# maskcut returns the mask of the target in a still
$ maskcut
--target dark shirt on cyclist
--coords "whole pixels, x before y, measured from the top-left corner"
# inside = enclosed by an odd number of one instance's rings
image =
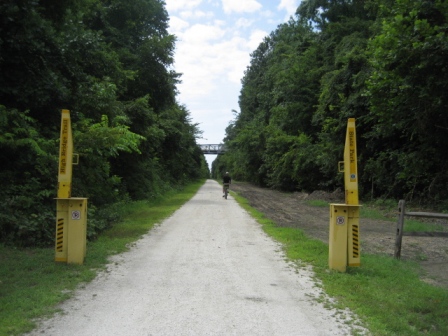
[[[231,182],[231,177],[228,175],[224,175],[223,178],[223,184],[230,184]]]

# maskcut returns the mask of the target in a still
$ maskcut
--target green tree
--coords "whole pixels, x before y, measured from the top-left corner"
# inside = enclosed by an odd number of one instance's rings
[[[40,133],[36,120],[30,117],[28,111],[21,112],[15,109],[8,109],[0,104],[0,158],[2,165],[0,172],[0,178],[2,185],[0,192],[0,199],[3,205],[3,209],[0,213],[0,241],[19,242],[24,245],[38,244],[54,237],[52,229],[54,225],[53,212],[50,212],[50,207],[54,205],[54,189],[53,168],[57,169],[56,151],[57,141],[43,138]],[[53,226],[49,226],[50,220]]]
[[[379,33],[371,42],[369,46],[371,64],[374,70],[368,82],[368,93],[371,105],[368,119],[372,124],[372,131],[368,134],[369,146],[375,148],[376,152],[367,163],[367,169],[371,170],[375,177],[373,181],[381,191],[399,197],[415,194],[446,198],[448,179],[447,171],[448,121],[446,114],[448,103],[446,92],[448,77],[448,38],[446,32],[448,13],[448,4],[444,1],[397,0],[391,7],[387,1],[381,8],[381,23]]]
[[[44,244],[53,240],[54,220],[54,198],[56,190],[60,109],[65,108],[71,111],[75,150],[80,154],[81,162],[74,170],[73,194],[89,197],[89,235],[94,238],[108,223],[100,208],[119,200],[155,197],[163,191],[199,177],[207,177],[208,171],[205,159],[196,142],[199,131],[189,118],[187,109],[178,105],[175,99],[178,75],[170,69],[173,61],[175,37],[167,33],[168,17],[162,0],[125,1],[121,0],[22,0],[18,1],[6,0],[0,4],[0,128],[4,135],[0,140],[2,161],[7,162],[1,172],[2,180],[1,202],[11,204],[11,211],[0,216],[0,240],[23,244]],[[40,205],[39,215],[35,213],[36,204]]]

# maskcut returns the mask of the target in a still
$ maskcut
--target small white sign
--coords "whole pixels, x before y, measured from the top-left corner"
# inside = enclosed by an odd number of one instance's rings
[[[336,219],[336,224],[339,225],[344,225],[345,223],[345,217],[341,216],[338,216]]]
[[[80,220],[81,218],[81,211],[77,210],[73,210],[75,211],[72,211],[71,216],[72,220]]]

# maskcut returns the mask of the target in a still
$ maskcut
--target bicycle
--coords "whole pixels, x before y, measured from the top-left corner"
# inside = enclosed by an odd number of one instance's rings
[[[227,199],[227,195],[228,197],[230,183],[225,183],[223,184],[224,194],[224,198]]]

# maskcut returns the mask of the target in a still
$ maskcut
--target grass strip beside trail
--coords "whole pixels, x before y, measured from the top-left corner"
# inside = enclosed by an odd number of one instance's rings
[[[72,296],[74,290],[84,283],[91,281],[106,265],[110,256],[128,250],[129,246],[152,228],[155,224],[159,223],[172,214],[192,197],[204,183],[204,180],[192,184],[179,191],[172,191],[156,201],[143,201],[128,203],[120,210],[124,215],[124,220],[105,232],[95,242],[88,242],[86,259],[84,265],[72,265],[54,262],[54,248],[28,249],[18,249],[0,246],[0,336],[18,335],[32,330],[35,326],[34,319],[42,317],[50,316],[57,311],[57,305]]]
[[[243,208],[247,211],[260,223],[267,234],[283,244],[287,257],[293,260],[300,260],[312,266],[316,277],[326,293],[337,300],[336,307],[341,308],[347,307],[356,314],[373,335],[427,335],[444,336],[448,335],[448,291],[422,282],[419,278],[419,265],[416,263],[396,260],[387,256],[362,254],[360,267],[350,268],[344,273],[328,270],[328,245],[318,240],[309,238],[301,229],[280,227],[260,212],[252,208],[247,200],[237,194],[233,193],[234,197]],[[355,334],[357,329],[354,325],[353,330]]]

